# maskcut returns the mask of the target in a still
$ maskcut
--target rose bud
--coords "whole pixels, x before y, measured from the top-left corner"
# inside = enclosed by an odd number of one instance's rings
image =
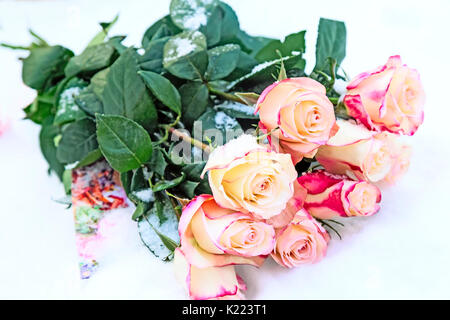
[[[293,183],[297,177],[297,173],[289,155],[277,153],[270,150],[268,145],[262,145],[258,144],[255,137],[248,135],[242,135],[238,138],[230,141],[226,144],[215,149],[210,155],[202,174],[208,171],[209,184],[216,202],[222,207],[245,213],[251,213],[262,219],[267,219],[279,214],[286,206],[293,193]]]
[[[199,300],[216,299],[244,299],[244,292],[246,291],[246,287],[243,281],[235,272],[234,266],[212,267],[199,268],[189,263],[182,251],[176,247],[174,255],[174,261],[175,275],[177,279],[181,284],[191,299]]]
[[[413,135],[422,123],[424,115],[423,110],[425,99],[425,95],[419,74],[416,70],[408,67],[404,64],[402,64],[400,56],[391,56],[385,66],[380,67],[373,71],[361,73],[346,87],[348,91],[343,101],[348,110],[349,115],[355,118],[371,130],[380,131],[387,131],[398,134]]]
[[[390,151],[385,136],[369,130],[361,125],[357,125],[350,121],[338,120],[337,123],[340,128],[336,134],[328,141],[327,145],[321,147],[316,156],[317,161],[324,167],[326,171],[336,174],[344,174],[355,180],[364,180],[374,182],[382,180],[389,172],[391,168],[392,162]]]
[[[274,229],[269,225],[253,221],[251,216],[220,207],[211,195],[200,195],[195,198],[183,209],[179,224],[179,230],[181,245],[180,249],[190,264],[199,268],[214,267],[238,264],[250,264],[258,267],[263,263],[265,256],[272,250],[274,243]]]
[[[296,267],[303,264],[315,263],[319,261],[325,256],[328,242],[330,238],[326,230],[305,210],[301,209],[296,214],[290,224],[283,228],[277,230],[276,241],[274,250],[272,256],[276,262],[282,266],[289,268]]]
[[[299,184],[307,190],[307,195],[305,200],[304,207],[312,216],[322,219],[330,219],[335,217],[370,216],[378,212],[380,208],[378,204],[381,200],[381,192],[377,187],[365,181],[357,181],[351,180],[344,176],[334,175],[321,170],[302,175],[298,180]]]
[[[260,96],[257,102],[256,112],[259,111],[260,123],[260,127],[266,132],[271,132],[269,140],[272,147],[275,151],[292,155],[292,161],[296,164],[304,157],[313,158],[319,146],[325,144],[338,128],[335,125],[335,117],[333,104],[329,100],[326,95],[326,90],[324,86],[315,80],[305,77],[294,78],[286,79],[275,83],[265,89]]]

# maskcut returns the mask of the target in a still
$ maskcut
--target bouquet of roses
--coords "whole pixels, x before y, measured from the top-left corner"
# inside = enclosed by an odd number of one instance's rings
[[[24,110],[27,118],[42,126],[40,140],[42,151],[51,168],[66,184],[70,184],[72,171],[104,159],[117,171],[128,198],[136,208],[131,218],[136,221],[142,240],[152,253],[164,260],[174,260],[175,273],[192,299],[243,298],[246,286],[235,270],[235,265],[246,264],[258,267],[270,256],[282,267],[291,268],[320,261],[325,255],[336,218],[369,216],[379,212],[381,199],[380,182],[393,183],[408,169],[411,148],[399,140],[399,135],[413,135],[423,121],[424,91],[417,71],[403,64],[399,56],[391,56],[385,65],[360,74],[350,81],[340,66],[345,55],[346,30],[343,22],[320,19],[316,48],[316,65],[311,73],[305,74],[305,30],[291,34],[281,40],[249,35],[241,30],[235,12],[224,2],[213,0],[171,0],[170,13],[150,26],[145,33],[140,48],[123,46],[123,36],[108,37],[108,33],[115,21],[101,24],[102,29],[79,55],[61,46],[52,46],[34,33],[35,41],[28,47],[7,46],[31,51],[23,61],[23,82],[38,92],[36,99]],[[346,91],[336,90],[338,82],[346,82]]]

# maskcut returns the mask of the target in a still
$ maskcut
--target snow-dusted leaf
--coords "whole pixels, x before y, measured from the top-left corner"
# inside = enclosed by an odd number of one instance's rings
[[[203,142],[208,143],[209,138],[213,144],[221,145],[243,133],[243,131],[238,121],[233,117],[222,111],[218,111],[210,108],[206,110],[206,111],[198,120],[201,124],[201,128],[203,132]]]
[[[163,63],[164,68],[177,77],[190,80],[198,79],[202,79],[208,64],[208,56],[206,50],[206,38],[200,31],[185,31],[171,38],[164,46]]]
[[[73,78],[65,84],[63,89],[59,95],[57,103],[57,110],[54,121],[54,125],[60,125],[69,122],[79,120],[85,118],[86,114],[84,112],[75,102],[75,100],[87,86],[86,82],[82,80],[77,78]]]
[[[289,68],[303,60],[302,59],[300,53],[299,55],[295,55],[283,57],[281,59],[277,59],[258,64],[258,65],[254,66],[252,70],[247,74],[235,80],[229,84],[227,89],[230,90],[238,84],[245,81],[250,80],[261,81],[261,78],[265,78],[270,79],[271,75],[277,73],[277,66],[279,66],[282,60],[286,68]]]
[[[202,26],[207,26],[208,19],[218,2],[215,0],[172,0],[170,6],[170,15],[173,21],[176,25],[182,29],[187,30],[198,30]]]
[[[209,60],[208,67],[206,73],[206,78],[209,80],[216,80],[221,79],[229,75],[236,67],[239,60],[240,54],[240,46],[233,44],[228,44],[216,47],[212,49],[208,50],[208,54]]]
[[[138,224],[138,229],[141,239],[148,249],[157,257],[166,261],[172,259],[174,249],[178,246],[180,241],[178,231],[178,221],[176,213],[169,199],[164,197],[158,200],[150,211],[142,217]]]
[[[254,114],[255,109],[254,107],[239,103],[230,101],[226,101],[221,104],[215,106],[216,110],[225,112],[228,115],[235,118],[244,119],[258,119],[259,117],[260,116]]]

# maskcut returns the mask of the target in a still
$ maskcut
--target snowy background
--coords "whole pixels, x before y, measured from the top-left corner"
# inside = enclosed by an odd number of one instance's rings
[[[345,20],[347,28],[347,56],[342,65],[350,77],[385,63],[389,55],[400,54],[405,62],[420,71],[427,95],[425,123],[409,141],[415,148],[409,173],[396,186],[383,189],[382,209],[378,215],[367,219],[347,220],[342,240],[332,241],[326,258],[318,264],[291,270],[283,269],[270,260],[259,270],[248,267],[238,267],[249,288],[247,297],[251,299],[349,299],[450,298],[450,247],[449,243],[450,215],[449,204],[450,114],[448,81],[450,69],[448,33],[450,26],[450,2],[445,0],[413,1],[368,1],[226,0],[238,14],[242,28],[251,34],[279,37],[307,28],[307,71],[314,66],[314,47],[319,17]],[[74,228],[71,211],[51,200],[63,196],[63,190],[57,178],[46,174],[47,165],[40,153],[38,142],[38,127],[29,121],[22,121],[22,108],[33,100],[35,93],[21,82],[21,64],[17,58],[25,54],[0,48],[0,124],[10,120],[10,128],[0,138],[0,298],[29,298],[72,299],[83,298],[182,299],[186,297],[174,277],[171,264],[160,262],[141,244],[129,210],[122,210],[115,220],[118,235],[107,249],[109,253],[99,272],[90,280],[79,281]],[[169,1],[113,0],[0,1],[0,41],[25,45],[31,40],[26,29],[31,28],[52,44],[62,44],[79,54],[98,30],[98,21],[110,21],[118,12],[121,16],[110,34],[127,34],[126,45],[139,44],[143,33],[149,25],[168,12]]]

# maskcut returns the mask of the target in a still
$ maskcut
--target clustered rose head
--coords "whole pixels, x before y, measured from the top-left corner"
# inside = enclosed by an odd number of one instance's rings
[[[213,151],[205,167],[213,195],[200,195],[193,199],[184,207],[179,224],[179,230],[181,245],[175,252],[175,273],[192,299],[224,299],[244,297],[245,285],[235,272],[234,265],[245,264],[259,267],[269,255],[276,256],[275,249],[296,251],[295,256],[299,259],[295,263],[289,264],[275,258],[279,264],[286,267],[319,261],[326,251],[328,236],[325,230],[308,214],[308,222],[301,222],[304,212],[302,208],[306,195],[306,190],[297,181],[297,173],[289,155],[276,153],[266,146],[258,144],[255,137],[244,135]],[[298,229],[300,224],[307,232],[318,229],[317,234],[305,235],[304,244],[289,248],[290,233],[285,230]],[[313,255],[311,248],[318,251]],[[309,229],[312,223],[315,229]]]
[[[365,180],[373,182],[379,181],[385,178],[390,171],[392,164],[391,152],[387,143],[385,135],[370,131],[363,126],[350,121],[338,120],[339,131],[331,138],[326,145],[321,147],[316,156],[317,161],[330,173],[343,174],[357,180]]]
[[[184,207],[179,224],[181,246],[175,250],[175,273],[192,299],[243,299],[246,287],[242,279],[235,273],[234,265],[245,264],[259,267],[269,255],[281,266],[289,268],[320,261],[325,255],[330,237],[321,224],[321,219],[370,216],[380,210],[381,191],[372,183],[382,181],[393,183],[408,170],[411,148],[398,140],[397,134],[412,135],[423,121],[424,92],[417,72],[401,64],[400,57],[390,57],[387,64],[372,72],[362,73],[347,86],[348,91],[343,101],[352,120],[336,120],[333,106],[327,97],[325,88],[318,82],[309,78],[295,78],[278,81],[264,90],[257,102],[261,129],[268,135],[269,145],[259,144],[254,136],[243,135],[214,150],[210,155],[202,174],[208,174],[208,179],[213,195],[199,195]],[[299,177],[294,165],[305,157],[314,157],[326,170],[309,171]]]
[[[307,263],[315,263],[321,260],[326,255],[327,244],[329,240],[329,236],[325,229],[315,220],[310,215],[305,209],[298,211],[291,222],[285,227],[277,230],[277,236],[274,250],[272,256],[276,262],[285,267],[290,268],[295,267]]]
[[[263,263],[265,255],[269,254],[273,248],[275,233],[273,227],[263,222],[253,221],[251,215],[220,207],[211,195],[202,195],[195,198],[184,208],[179,224],[179,230],[181,246],[176,249],[174,261],[176,275],[192,299],[207,299],[242,298],[245,290],[245,285],[235,272],[234,265],[239,264],[246,264],[259,266]]]
[[[322,219],[331,219],[337,217],[370,216],[378,212],[380,208],[379,203],[381,200],[381,193],[378,187],[365,181],[357,181],[350,179],[346,176],[333,175],[323,170],[320,170],[305,174],[298,178],[298,183],[307,190],[307,195],[304,202],[304,207],[312,216]]]
[[[362,73],[355,78],[347,87],[348,91],[344,99],[344,103],[348,110],[349,115],[358,120],[368,128],[377,131],[387,131],[398,134],[413,135],[422,123],[424,115],[423,110],[425,99],[425,95],[418,71],[413,69],[402,63],[400,56],[391,56],[386,64],[372,71]]]
[[[241,135],[240,137],[229,142],[225,145],[216,149],[212,152],[204,169],[204,173],[208,172],[209,183],[215,199],[220,206],[252,214],[264,219],[268,219],[280,213],[285,207],[287,202],[292,196],[294,191],[293,186],[297,173],[289,155],[271,151],[267,145],[258,144],[255,137],[248,135]]]
[[[315,80],[305,77],[291,78],[280,81],[266,88],[262,93],[257,102],[257,111],[259,111],[260,123],[260,127],[267,132],[271,132],[270,137],[270,142],[274,150],[291,155],[294,165],[305,157],[312,158],[315,154],[320,146],[325,144],[336,129],[335,122],[335,117],[333,105],[326,96],[326,90],[324,86]]]

